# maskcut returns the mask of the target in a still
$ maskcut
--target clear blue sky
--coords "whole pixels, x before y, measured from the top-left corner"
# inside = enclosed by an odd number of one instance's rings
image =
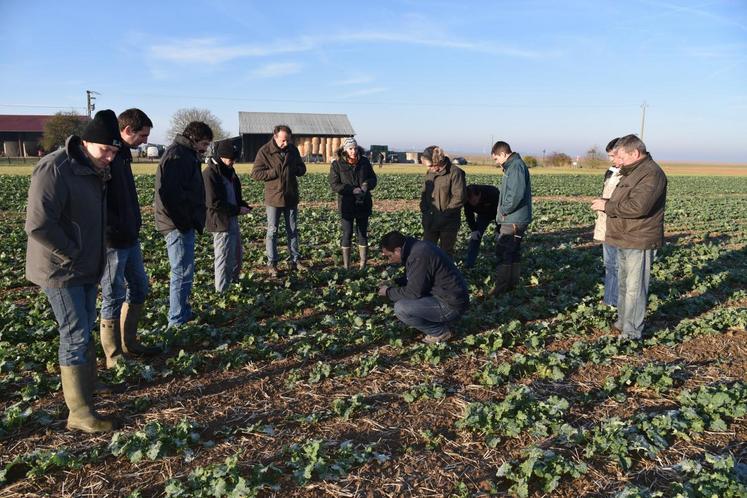
[[[388,144],[400,149],[419,149],[435,143],[455,152],[485,152],[493,140],[503,139],[524,154],[542,154],[542,150],[581,154],[594,144],[602,147],[613,137],[640,131],[642,102],[648,102],[644,139],[656,159],[747,162],[747,0],[698,1],[686,0],[581,1],[472,1],[284,2],[226,1],[204,2],[108,2],[0,0],[0,113],[31,114],[74,108],[84,112],[86,88],[100,92],[96,106],[120,111],[136,105],[154,119],[153,141],[163,141],[171,114],[180,107],[203,107],[212,110],[232,134],[238,133],[238,111],[347,113],[362,144]]]

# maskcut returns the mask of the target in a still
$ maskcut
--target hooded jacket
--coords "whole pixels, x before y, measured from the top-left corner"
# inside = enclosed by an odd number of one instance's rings
[[[229,230],[230,219],[239,215],[241,207],[250,207],[243,199],[240,180],[233,167],[226,166],[218,157],[211,157],[202,173],[205,187],[207,211],[205,229],[209,232],[225,232]],[[229,195],[228,188],[233,188],[233,195]],[[235,203],[230,202],[230,199],[235,199]]]
[[[452,163],[446,157],[446,165],[439,171],[434,173],[430,171],[426,174],[422,191],[420,206],[424,229],[433,231],[448,230],[458,231],[460,225],[461,217],[461,211],[465,201],[466,184],[464,171]]]
[[[657,249],[662,247],[664,238],[664,216],[667,186],[667,177],[660,167],[648,154],[634,164],[620,168],[622,176],[605,207],[607,217],[605,243],[619,248],[636,249]]]
[[[69,136],[65,147],[42,158],[33,171],[28,196],[25,227],[27,236],[26,273],[27,279],[43,288],[63,288],[98,283],[102,275],[105,261],[106,183],[83,153],[81,139],[76,136]]]
[[[289,143],[284,151],[279,148],[272,137],[269,142],[262,146],[257,153],[251,175],[253,179],[265,182],[264,195],[264,202],[266,206],[277,207],[288,207],[295,208],[299,201],[299,191],[297,177],[303,176],[306,172],[306,167],[296,146]]]
[[[406,237],[402,250],[402,263],[405,267],[406,277],[398,281],[401,287],[390,287],[387,291],[387,296],[395,302],[401,299],[418,299],[429,296],[435,297],[452,308],[462,313],[469,307],[469,294],[467,285],[462,275],[448,255],[441,249],[430,242],[417,240],[411,237]]]
[[[364,152],[361,147],[357,147],[357,163],[352,165],[348,162],[341,147],[337,152],[337,159],[330,164],[329,182],[331,190],[337,194],[338,204],[338,209],[343,218],[362,217],[369,217],[372,212],[372,197],[370,192],[377,186],[377,177],[368,158],[364,157]],[[357,195],[353,194],[353,189],[366,186],[366,191],[362,194]]]
[[[528,168],[518,153],[513,152],[503,165],[504,176],[500,186],[500,200],[496,222],[500,224],[530,224],[532,217],[532,204],[531,183]]]
[[[156,228],[164,235],[176,229],[185,232],[194,229],[202,233],[205,223],[206,210],[204,186],[200,166],[200,158],[189,139],[181,135],[177,135],[172,145],[168,147],[160,161],[156,174],[154,203]]]
[[[111,167],[111,176],[107,190],[107,214],[106,237],[107,245],[112,248],[123,249],[133,246],[138,240],[142,221],[137,191],[131,167],[132,155],[129,147],[125,143],[114,158]]]

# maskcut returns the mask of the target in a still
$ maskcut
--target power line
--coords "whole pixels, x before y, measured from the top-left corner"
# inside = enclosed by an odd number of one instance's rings
[[[127,97],[169,99],[228,101],[285,103],[304,104],[324,104],[347,105],[370,105],[374,106],[387,105],[418,107],[466,107],[489,108],[526,108],[547,109],[551,108],[566,109],[576,109],[587,108],[591,109],[612,108],[627,108],[636,107],[640,104],[515,104],[497,104],[485,102],[475,103],[452,103],[444,102],[426,103],[391,101],[369,101],[335,100],[278,99],[260,98],[226,97],[198,95],[137,94],[119,93],[118,95]]]

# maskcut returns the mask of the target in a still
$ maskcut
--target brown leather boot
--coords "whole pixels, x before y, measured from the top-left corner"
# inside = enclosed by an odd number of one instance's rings
[[[155,356],[161,353],[161,348],[154,346],[143,346],[137,339],[137,329],[139,321],[144,305],[142,304],[136,304],[124,303],[121,310],[120,321],[121,342],[123,353],[138,356]]]
[[[105,356],[106,364],[106,368],[113,368],[116,364],[118,360],[122,355],[119,320],[110,320],[100,319],[100,335],[101,343]]]

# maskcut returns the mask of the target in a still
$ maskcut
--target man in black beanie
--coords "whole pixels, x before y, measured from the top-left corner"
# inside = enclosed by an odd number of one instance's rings
[[[194,318],[189,300],[193,284],[194,262],[195,232],[202,233],[205,223],[205,191],[200,167],[201,155],[205,153],[213,138],[212,129],[203,122],[195,121],[189,123],[181,134],[177,134],[172,145],[167,148],[160,162],[156,174],[154,204],[156,229],[165,236],[171,270],[170,275],[168,325],[170,327],[186,323]]]
[[[206,231],[213,233],[214,253],[215,287],[217,292],[225,292],[231,283],[238,281],[243,253],[240,235],[238,216],[246,214],[250,211],[250,207],[242,198],[240,181],[233,167],[238,154],[232,140],[225,140],[217,143],[214,156],[208,159],[207,166],[203,171],[207,209],[206,222]]]
[[[67,427],[88,432],[112,431],[115,427],[113,421],[99,417],[93,406],[93,392],[96,381],[95,349],[91,334],[96,318],[97,289],[105,263],[104,233],[106,212],[106,190],[110,172],[110,165],[122,144],[115,113],[109,109],[97,113],[87,125],[81,137],[69,136],[65,147],[42,158],[33,171],[29,190],[25,229],[27,236],[26,276],[32,282],[40,286],[47,296],[59,326],[60,337],[59,358],[63,393],[69,412]]]

